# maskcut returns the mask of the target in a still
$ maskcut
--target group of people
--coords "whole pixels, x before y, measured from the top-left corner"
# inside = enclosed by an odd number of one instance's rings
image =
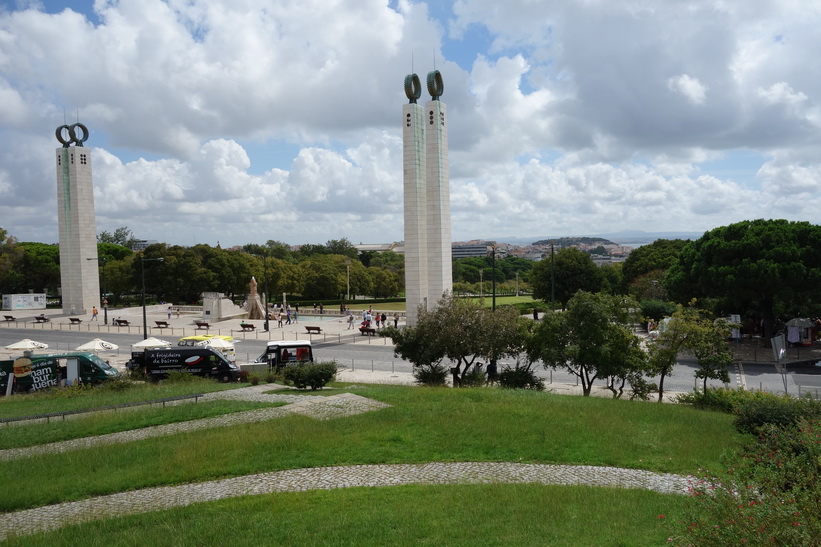
[[[296,307],[292,310],[289,304],[283,307],[275,304],[272,310],[268,314],[268,320],[277,320],[277,326],[282,328],[284,324],[289,325],[293,323],[298,323],[298,307]]]
[[[371,328],[374,323],[377,330],[388,326],[388,315],[384,312],[373,312],[372,307],[369,307],[369,309],[362,312],[362,321],[359,328]],[[348,329],[352,329],[355,321],[354,316],[350,310],[346,310],[347,317]],[[393,319],[394,327],[398,328],[399,314],[398,312],[394,314]]]

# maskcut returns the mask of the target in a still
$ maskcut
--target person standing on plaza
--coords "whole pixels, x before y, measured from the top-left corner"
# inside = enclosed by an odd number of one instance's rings
[[[91,320],[94,321],[94,320],[98,320],[98,310],[95,305],[92,308],[92,316]]]
[[[382,326],[383,328],[387,327],[387,317],[386,313],[382,312],[381,317]]]

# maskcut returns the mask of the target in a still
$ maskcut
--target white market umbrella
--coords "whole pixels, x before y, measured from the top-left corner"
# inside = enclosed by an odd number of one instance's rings
[[[204,345],[217,349],[230,349],[234,348],[234,343],[225,340],[221,338],[215,338],[217,337],[206,340]]]
[[[24,351],[29,350],[44,349],[48,348],[48,345],[44,343],[38,342],[28,339],[24,339],[20,341],[6,346],[5,345],[5,349],[11,351]]]
[[[813,322],[807,318],[795,318],[786,322],[786,326],[793,326],[801,328],[809,328],[814,326]]]
[[[132,344],[132,348],[136,348],[140,349],[147,348],[170,347],[171,343],[170,342],[153,337],[149,337],[134,344]]]
[[[96,339],[81,345],[75,348],[78,351],[94,351],[92,352],[111,350],[115,350],[119,348],[119,346],[115,344],[96,338]]]

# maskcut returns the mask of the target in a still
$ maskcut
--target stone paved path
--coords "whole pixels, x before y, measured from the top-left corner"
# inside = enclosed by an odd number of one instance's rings
[[[496,462],[450,462],[440,463],[348,466],[294,469],[191,484],[143,489],[3,514],[0,520],[0,542],[12,535],[23,535],[52,530],[71,524],[126,515],[143,513],[234,497],[273,493],[357,487],[379,487],[415,484],[476,484],[489,483],[577,485],[646,489],[664,493],[685,494],[690,483],[689,477],[638,470],[604,467],[531,464]]]

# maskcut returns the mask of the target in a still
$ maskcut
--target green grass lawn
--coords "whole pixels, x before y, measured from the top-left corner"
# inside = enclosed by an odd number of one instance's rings
[[[390,408],[342,419],[323,421],[292,415],[266,422],[220,428],[32,458],[1,466],[0,483],[26,485],[26,488],[0,488],[0,510],[9,511],[145,487],[186,483],[275,470],[335,465],[448,461],[499,461],[605,465],[681,473],[695,472],[699,467],[717,465],[723,452],[737,448],[743,439],[732,427],[732,416],[696,410],[688,407],[493,389],[433,389],[398,386],[375,386],[354,390],[358,394],[391,404]]]
[[[243,387],[243,384],[221,384],[211,379],[192,377],[188,381],[180,383],[170,382],[153,383],[149,382],[129,383],[125,379],[113,381],[90,389],[61,388],[29,394],[16,395],[8,397],[0,397],[0,418],[24,416],[79,410],[119,404],[153,400],[198,393],[207,393]]]
[[[597,545],[665,545],[669,536],[668,523],[681,513],[685,497],[643,491],[586,487],[522,485],[477,485],[431,486],[414,485],[386,488],[357,488],[341,490],[275,494],[240,498],[68,527],[55,532],[7,541],[7,545],[97,545],[101,546],[162,545],[435,545],[481,546],[486,545]]]
[[[217,400],[197,403],[190,402],[178,405],[162,407],[156,406],[144,408],[138,407],[131,407],[121,410],[75,416],[65,421],[57,419],[47,423],[39,423],[28,425],[14,425],[4,428],[0,437],[0,449],[25,447],[85,437],[94,436],[216,416],[253,409],[284,405],[285,403],[267,403],[244,401]]]

